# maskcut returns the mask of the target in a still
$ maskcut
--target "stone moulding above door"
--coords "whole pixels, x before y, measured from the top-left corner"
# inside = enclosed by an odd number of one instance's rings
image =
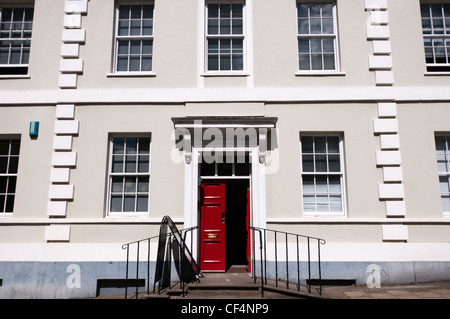
[[[264,164],[267,150],[275,145],[267,145],[271,138],[273,129],[276,128],[277,117],[251,116],[214,116],[208,117],[194,116],[192,117],[173,117],[172,120],[174,124],[177,148],[184,151],[185,163],[190,164],[192,160],[192,147],[204,147],[206,142],[214,143],[214,147],[222,148],[227,147],[231,148],[251,146],[255,147],[259,146],[259,159],[260,163]],[[211,136],[216,137],[212,141]]]

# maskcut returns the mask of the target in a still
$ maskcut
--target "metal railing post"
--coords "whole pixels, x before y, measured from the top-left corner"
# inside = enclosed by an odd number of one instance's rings
[[[129,244],[126,244],[127,255],[126,262],[126,271],[125,288],[125,299],[127,299],[128,276],[129,259]],[[122,245],[122,249],[124,249],[123,247]]]

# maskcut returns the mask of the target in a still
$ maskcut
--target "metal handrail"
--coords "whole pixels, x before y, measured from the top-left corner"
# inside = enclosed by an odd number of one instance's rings
[[[255,284],[257,275],[256,271],[255,236],[255,232],[258,232],[259,236],[260,262],[261,264],[259,274],[261,278],[261,288],[262,298],[264,295],[264,285],[267,285],[267,281],[268,277],[267,272],[267,233],[273,233],[274,237],[274,242],[275,280],[275,285],[278,287],[279,276],[278,271],[278,266],[279,262],[283,262],[278,260],[278,239],[280,233],[285,240],[285,259],[284,261],[286,268],[286,289],[289,289],[289,246],[289,237],[294,237],[296,246],[297,285],[297,290],[300,291],[301,274],[300,269],[300,252],[299,239],[305,239],[307,244],[307,256],[308,278],[307,288],[309,293],[311,293],[311,241],[317,241],[317,253],[319,285],[319,294],[322,295],[322,286],[321,279],[322,275],[321,264],[320,246],[326,244],[325,240],[321,238],[281,231],[250,226],[248,227],[252,232],[253,251],[252,270]]]
[[[141,243],[147,242],[147,280],[146,291],[148,295],[150,292],[150,256],[151,252],[150,248],[151,244],[151,240],[156,239],[161,237],[161,235],[156,235],[151,237],[129,242],[122,245],[122,249],[125,250],[126,248],[126,269],[125,292],[125,299],[127,299],[128,291],[129,267],[130,257],[129,259],[130,251],[130,245],[136,245],[136,300],[138,297],[138,290],[139,286],[138,283],[139,271],[139,267],[140,259],[139,261],[140,247]],[[200,227],[199,226],[195,226],[180,230],[180,233],[183,234],[183,241],[185,244],[186,235],[188,232],[192,232]],[[180,286],[184,293],[185,286],[180,279]],[[165,236],[166,238],[174,235],[170,230]],[[192,252],[193,239],[192,241],[193,235],[191,238],[191,250]]]

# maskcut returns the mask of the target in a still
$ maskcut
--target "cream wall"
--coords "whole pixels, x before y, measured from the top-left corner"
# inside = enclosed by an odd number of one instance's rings
[[[267,217],[302,218],[301,190],[300,149],[299,133],[312,132],[325,133],[330,132],[343,134],[344,152],[344,161],[346,193],[347,218],[380,218],[384,217],[383,203],[378,200],[378,192],[377,185],[382,182],[381,170],[377,169],[375,161],[375,151],[378,146],[378,138],[373,134],[372,125],[372,119],[376,117],[376,105],[370,104],[307,104],[303,105],[269,105],[265,116],[277,116],[279,147],[274,151],[279,153],[279,170],[275,173],[266,176]]]
[[[71,184],[75,185],[74,201],[69,205],[67,218],[104,218],[106,210],[106,205],[109,140],[110,134],[144,133],[151,134],[150,183],[150,212],[148,217],[162,219],[166,214],[176,218],[183,218],[184,180],[184,169],[183,162],[179,163],[172,160],[171,153],[176,141],[171,140],[173,129],[172,116],[181,116],[182,107],[170,105],[122,105],[118,106],[110,105],[98,106],[86,105],[77,107],[76,114],[77,118],[80,122],[80,135],[74,139],[73,150],[78,153],[77,167],[71,171]]]
[[[440,194],[435,143],[434,137],[436,132],[450,132],[450,124],[448,120],[450,116],[449,104],[439,103],[423,103],[411,104],[399,104],[398,109],[401,144],[405,190],[407,209],[407,217],[416,218],[443,218]]]
[[[364,1],[352,0],[337,1],[337,8],[339,55],[342,73],[328,76],[294,76],[298,69],[297,18],[296,0],[285,0],[277,1],[276,5],[269,0],[254,1],[253,15],[254,23],[253,27],[254,37],[254,63],[255,87],[292,87],[299,86],[303,87],[326,86],[374,86],[374,76],[368,69],[367,58],[372,49],[370,44],[366,39],[366,26],[368,14],[364,10]]]
[[[446,76],[439,76],[431,74],[426,74],[425,57],[421,22],[420,4],[420,0],[388,0],[389,18],[393,63],[393,69],[395,73],[395,86],[446,86],[450,85],[450,77]],[[435,1],[439,3],[445,1]]]
[[[80,58],[84,59],[84,68],[83,75],[79,76],[78,83],[78,89],[105,88],[122,88],[126,87],[139,88],[195,87],[197,83],[197,41],[198,25],[197,21],[198,15],[196,2],[192,0],[186,1],[181,0],[161,1],[155,1],[154,20],[153,67],[154,76],[119,77],[108,75],[113,72],[115,9],[114,1],[107,0],[90,1],[87,17],[83,17],[83,27],[86,31],[86,43],[80,47]]]
[[[21,143],[20,148],[18,175],[14,211],[14,218],[45,218],[48,193],[49,177],[50,175],[54,122],[55,107],[4,107],[0,109],[0,134],[3,136],[20,136]],[[30,121],[39,121],[39,136],[35,139],[31,139],[29,135],[29,127]]]
[[[0,90],[53,90],[57,87],[58,83],[59,65],[63,24],[63,19],[64,1],[47,0],[25,1],[9,1],[1,0],[0,5],[10,5],[13,3],[23,4],[34,2],[34,14],[32,36],[28,74],[31,77],[24,79],[4,80],[0,78]]]

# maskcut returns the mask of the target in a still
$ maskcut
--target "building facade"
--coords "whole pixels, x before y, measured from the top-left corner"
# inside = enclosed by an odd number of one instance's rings
[[[122,244],[158,234],[161,219],[168,214],[182,229],[202,225],[203,195],[208,186],[225,185],[226,206],[241,211],[237,198],[247,197],[248,207],[233,220],[228,208],[226,215],[233,223],[286,231],[326,239],[321,251],[323,279],[355,279],[358,284],[367,284],[375,264],[381,284],[450,280],[450,2],[421,0],[298,0],[161,0],[147,1],[79,0],[0,0],[0,294],[1,298],[30,297],[62,298],[96,296],[98,280],[124,278],[126,254]],[[245,247],[245,236],[229,236],[228,246]],[[225,258],[244,264],[242,253],[225,251]],[[194,253],[198,257],[204,247],[199,238]]]

